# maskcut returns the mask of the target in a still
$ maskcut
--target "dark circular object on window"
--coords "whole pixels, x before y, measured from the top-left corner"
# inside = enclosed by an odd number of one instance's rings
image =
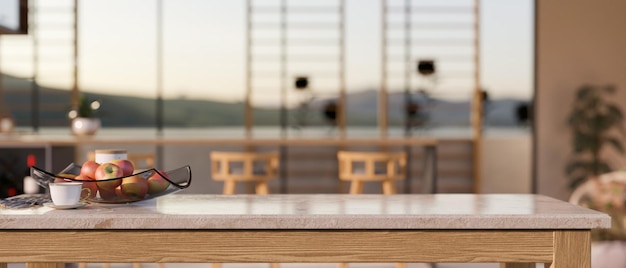
[[[422,74],[423,75],[430,75],[435,73],[435,64],[433,60],[422,60],[418,61],[417,69],[418,73]]]
[[[308,86],[309,82],[307,77],[297,77],[295,80],[295,85],[296,89],[306,89]]]

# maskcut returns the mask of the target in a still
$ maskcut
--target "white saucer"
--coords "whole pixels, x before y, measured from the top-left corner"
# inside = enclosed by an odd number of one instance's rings
[[[87,203],[81,202],[71,205],[62,205],[58,206],[51,202],[48,202],[43,204],[44,206],[57,209],[70,209],[79,208],[84,206],[88,204]]]

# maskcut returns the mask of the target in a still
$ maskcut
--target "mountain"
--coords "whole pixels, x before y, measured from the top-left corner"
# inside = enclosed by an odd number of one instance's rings
[[[234,103],[204,100],[167,99],[163,101],[164,125],[172,127],[215,126],[240,126],[244,124],[244,103]],[[90,100],[99,100],[102,104],[96,115],[101,118],[103,126],[122,127],[141,127],[156,126],[156,99],[139,97],[104,94],[84,92],[85,97]],[[16,120],[17,125],[29,126],[32,121],[31,114],[33,85],[29,80],[6,75],[2,76],[4,102],[0,108],[6,108]],[[39,87],[40,119],[40,126],[64,126],[70,124],[67,115],[70,109],[70,94],[68,90],[44,87]],[[257,108],[255,112],[255,118],[258,124],[278,124],[278,109]]]
[[[227,102],[193,99],[163,99],[164,126],[169,127],[240,126],[244,124],[244,104],[240,102]],[[151,98],[92,93],[88,91],[84,95],[91,100],[100,100],[102,105],[97,114],[101,119],[104,126],[119,127],[148,127],[156,125],[156,100]],[[414,118],[417,124],[427,124],[433,126],[466,126],[470,124],[469,119],[470,105],[469,101],[448,101],[415,94],[412,99],[420,107]],[[32,121],[31,114],[33,85],[30,80],[2,74],[4,103],[0,103],[0,112],[6,108],[16,120],[17,125],[28,126]],[[65,126],[69,124],[66,114],[69,110],[70,94],[68,90],[44,87],[38,87],[40,105],[39,118],[41,126]],[[377,120],[378,92],[375,88],[347,93],[347,121],[349,125],[375,126]],[[513,126],[519,124],[517,110],[523,105],[529,105],[527,100],[506,99],[490,100],[485,107],[486,125]],[[321,125],[328,124],[323,112],[324,108],[332,99],[318,99],[288,111],[289,125]],[[394,92],[389,94],[388,101],[390,125],[403,125],[405,118],[405,102],[404,93]],[[254,107],[254,125],[280,125],[280,109],[276,107]]]

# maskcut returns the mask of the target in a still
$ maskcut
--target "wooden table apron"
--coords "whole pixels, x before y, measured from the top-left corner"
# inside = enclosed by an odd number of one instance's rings
[[[339,262],[501,262],[506,267],[534,267],[534,263],[551,263],[553,268],[590,268],[590,230],[351,230],[206,230],[0,230],[0,268],[6,268],[9,262],[27,262],[29,267],[60,267],[58,263],[81,262],[151,262],[186,263],[219,262],[318,262],[322,263]]]

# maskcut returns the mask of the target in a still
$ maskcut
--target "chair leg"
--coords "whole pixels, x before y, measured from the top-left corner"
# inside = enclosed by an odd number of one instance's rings
[[[162,263],[157,263],[157,268],[165,268],[165,265]]]
[[[396,263],[395,266],[397,268],[406,268],[406,263]]]
[[[210,267],[215,268],[221,268],[222,266],[222,264],[220,263],[212,263],[212,266]]]
[[[266,181],[258,181],[256,185],[256,194],[261,195],[265,195],[269,194],[269,190],[268,185]]]
[[[233,195],[235,193],[236,185],[236,181],[230,180],[225,180],[224,183],[223,194],[229,195]]]
[[[383,194],[395,194],[396,192],[396,190],[395,181],[391,180],[386,180],[382,182]],[[399,266],[398,268],[400,268]]]
[[[108,263],[103,263],[103,266],[101,267],[106,268],[110,268],[110,264]]]
[[[348,268],[348,263],[339,263],[338,268]]]
[[[133,263],[133,268],[141,268],[142,264],[141,266],[141,263]]]
[[[79,263],[78,266],[78,268],[87,268],[87,264],[85,263]]]
[[[280,267],[279,263],[270,263],[270,268],[280,268]]]
[[[361,181],[352,181],[351,183],[350,190],[350,194],[361,194],[363,191],[363,182]]]

